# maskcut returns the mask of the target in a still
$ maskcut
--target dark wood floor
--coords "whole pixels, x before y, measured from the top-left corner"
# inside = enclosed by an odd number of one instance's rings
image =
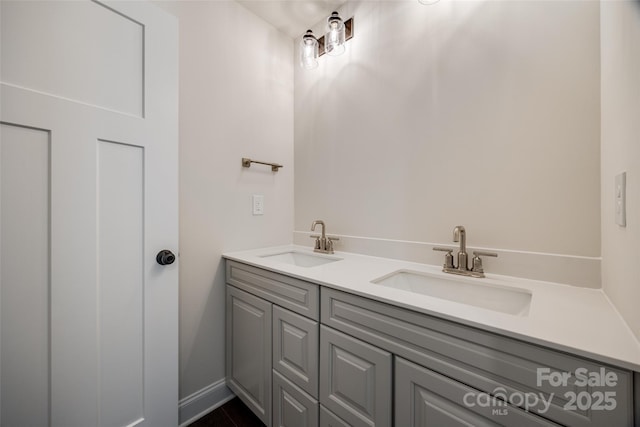
[[[263,423],[236,397],[202,418],[191,424],[189,427],[264,427]]]

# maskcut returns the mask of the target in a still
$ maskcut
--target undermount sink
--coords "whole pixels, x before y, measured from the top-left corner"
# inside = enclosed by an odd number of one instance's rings
[[[482,279],[452,276],[451,278],[440,275],[406,270],[400,270],[372,281],[374,284],[414,293],[420,294],[517,316],[527,316],[532,296],[531,291],[515,288],[511,288],[497,284],[480,282]]]
[[[313,267],[341,260],[341,258],[334,257],[297,251],[288,251],[279,253],[261,256],[262,258],[302,267]]]

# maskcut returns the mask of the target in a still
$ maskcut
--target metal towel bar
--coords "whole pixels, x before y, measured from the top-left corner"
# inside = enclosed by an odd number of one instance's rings
[[[251,163],[255,163],[270,166],[272,171],[277,172],[283,165],[278,164],[259,161],[254,160],[247,158],[242,158],[242,166],[247,168],[251,166]]]

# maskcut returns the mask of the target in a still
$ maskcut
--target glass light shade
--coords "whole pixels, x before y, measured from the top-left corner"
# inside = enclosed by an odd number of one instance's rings
[[[304,35],[300,44],[300,63],[303,69],[313,69],[318,67],[318,42],[311,30],[308,30],[305,35]]]
[[[437,3],[440,0],[418,0],[418,2],[424,5],[429,5]]]
[[[334,56],[344,53],[345,49],[345,27],[344,23],[337,12],[333,12],[331,16],[328,18],[327,29],[325,36],[325,50],[327,54]]]

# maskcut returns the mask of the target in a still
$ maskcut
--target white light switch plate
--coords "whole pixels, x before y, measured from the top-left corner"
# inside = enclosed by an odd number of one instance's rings
[[[616,224],[625,228],[626,224],[626,172],[623,172],[615,176],[615,214]]]
[[[253,215],[263,215],[264,213],[264,196],[262,195],[253,195],[252,198],[252,204],[253,208],[252,209]]]

